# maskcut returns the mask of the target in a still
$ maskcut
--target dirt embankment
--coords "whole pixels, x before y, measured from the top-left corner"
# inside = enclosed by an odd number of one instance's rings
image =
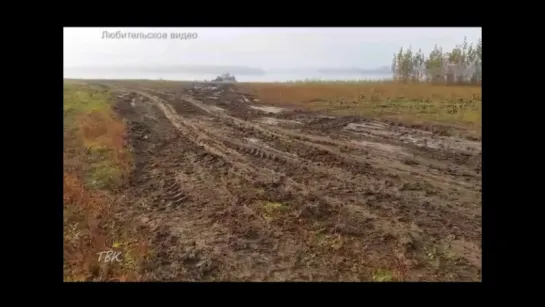
[[[358,281],[379,280],[473,281],[481,279],[481,142],[447,136],[440,133],[360,119],[356,117],[328,117],[312,112],[276,108],[259,104],[258,99],[241,94],[231,85],[200,85],[150,90],[144,87],[118,88],[117,112],[127,121],[135,163],[126,213],[138,223],[141,231],[152,236],[153,258],[143,274],[145,280],[223,280]]]

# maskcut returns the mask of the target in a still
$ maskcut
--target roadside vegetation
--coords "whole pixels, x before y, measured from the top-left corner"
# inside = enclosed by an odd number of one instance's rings
[[[125,125],[114,113],[111,102],[111,93],[103,89],[75,81],[64,81],[64,146],[63,187],[64,251],[64,280],[69,281],[85,281],[138,280],[140,266],[147,252],[145,242],[139,239],[135,232],[116,212],[117,199],[122,193],[124,185],[132,167],[131,155],[125,140]],[[104,261],[99,262],[99,252],[106,251],[119,252],[120,262],[115,261],[108,263]],[[107,256],[103,254],[102,261]]]
[[[482,40],[470,45],[465,41],[448,52],[437,46],[426,56],[421,50],[415,51],[411,48],[402,48],[393,56],[392,67],[392,80],[376,81],[320,81],[310,80],[280,83],[240,83],[240,88],[246,93],[255,95],[264,103],[285,106],[297,106],[325,112],[335,115],[353,115],[390,120],[406,124],[429,124],[463,129],[465,133],[477,138],[481,136],[482,106]]]

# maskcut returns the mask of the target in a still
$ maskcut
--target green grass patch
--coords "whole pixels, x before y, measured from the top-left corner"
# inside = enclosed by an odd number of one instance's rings
[[[124,169],[119,162],[120,154],[125,153],[119,142],[120,136],[123,132],[123,123],[115,117],[112,107],[113,95],[107,89],[78,82],[67,81],[64,85],[64,122],[65,158],[74,158],[81,162],[86,186],[99,189],[110,189],[122,183]]]
[[[110,189],[120,185],[122,183],[123,175],[122,170],[117,167],[114,163],[109,160],[105,160],[94,162],[89,164],[88,169],[86,173],[86,178],[85,182],[88,187],[99,189]]]
[[[109,91],[91,85],[71,82],[64,82],[64,96],[63,94],[64,101],[63,108],[65,120],[65,123],[72,123],[76,115],[88,113],[95,111],[104,112],[110,112],[112,97],[111,93]]]
[[[394,281],[394,275],[392,271],[388,270],[378,270],[378,271],[374,273],[372,277],[373,281],[378,282],[389,282]]]
[[[277,202],[273,202],[267,201],[263,203],[263,207],[265,211],[266,212],[270,214],[283,211],[287,209],[287,206],[284,204]]]
[[[285,204],[277,202],[264,201],[262,204],[263,213],[263,217],[265,221],[270,222],[278,218],[285,212],[288,210],[288,206]]]
[[[74,133],[75,134],[78,127],[77,122],[77,118],[93,112],[102,112],[106,113],[110,112],[111,102],[111,94],[107,91],[95,88],[90,85],[80,83],[68,82],[64,82],[63,101],[63,107],[64,123],[65,139],[75,138]],[[69,135],[65,135],[67,131]]]

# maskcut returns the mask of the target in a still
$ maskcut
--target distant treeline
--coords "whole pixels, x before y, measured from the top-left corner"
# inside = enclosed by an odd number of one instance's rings
[[[407,82],[413,82],[424,81],[436,83],[459,84],[481,84],[482,80],[482,37],[474,44],[468,44],[467,40],[465,37],[463,43],[458,45],[449,52],[444,51],[441,47],[436,46],[427,57],[420,49],[415,53],[410,46],[408,49],[401,48],[394,56],[392,65],[393,79]]]

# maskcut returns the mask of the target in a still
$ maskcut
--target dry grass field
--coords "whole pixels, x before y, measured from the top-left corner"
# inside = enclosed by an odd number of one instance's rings
[[[482,106],[482,86],[462,85],[436,85],[424,82],[418,83],[407,83],[391,81],[375,82],[355,82],[345,81],[331,82],[307,81],[280,83],[244,83],[240,85],[242,92],[255,95],[264,103],[281,106],[297,106],[306,109],[321,111],[337,116],[352,115],[393,121],[408,125],[428,125],[447,128],[479,138],[481,134]]]

